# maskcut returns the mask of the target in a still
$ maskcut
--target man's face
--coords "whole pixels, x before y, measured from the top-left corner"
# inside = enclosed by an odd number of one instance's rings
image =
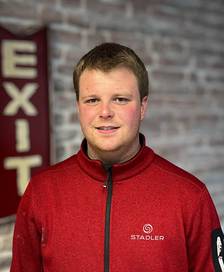
[[[116,68],[108,72],[103,72],[99,70],[85,70],[80,77],[79,85],[80,95],[77,103],[80,122],[83,133],[87,140],[89,158],[98,159],[108,162],[123,162],[135,155],[139,148],[139,129],[140,123],[144,116],[147,102],[147,97],[143,98],[141,103],[137,80],[133,72],[126,68]]]

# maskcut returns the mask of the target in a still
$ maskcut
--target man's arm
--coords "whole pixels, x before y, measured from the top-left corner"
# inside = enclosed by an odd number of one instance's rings
[[[31,182],[30,182],[25,193],[22,198],[19,207],[16,218],[16,222],[14,231],[13,244],[13,255],[10,272],[39,272],[43,271],[42,269],[41,252],[41,232],[39,229],[35,220],[33,208],[32,186]]]
[[[196,272],[224,272],[220,265],[218,256],[217,255],[217,235],[215,235],[216,232],[221,236],[220,241],[223,246],[223,235],[221,230],[218,216],[215,207],[211,198],[206,188],[205,188],[199,200],[198,201],[196,210],[195,210],[191,220],[191,224],[188,226],[187,237],[187,245],[189,264],[189,271]]]

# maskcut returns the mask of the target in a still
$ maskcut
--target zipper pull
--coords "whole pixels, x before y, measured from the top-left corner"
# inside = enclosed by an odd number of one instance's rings
[[[110,165],[104,165],[104,167],[107,173],[107,178],[105,182],[104,181],[103,189],[104,187],[107,191],[108,190],[109,184],[112,180],[112,166]]]

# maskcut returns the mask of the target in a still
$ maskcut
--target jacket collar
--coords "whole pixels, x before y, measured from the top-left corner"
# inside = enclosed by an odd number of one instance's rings
[[[145,144],[145,139],[144,135],[140,134],[140,138],[141,148],[137,154],[131,159],[123,163],[117,163],[112,165],[112,171],[113,181],[119,181],[127,179],[140,173],[147,167],[150,165],[154,157],[154,153],[151,148],[147,147]],[[81,148],[77,155],[77,159],[80,167],[85,173],[94,179],[104,182],[107,174],[102,162],[98,160],[91,160],[86,154],[87,143],[85,138],[82,143]]]

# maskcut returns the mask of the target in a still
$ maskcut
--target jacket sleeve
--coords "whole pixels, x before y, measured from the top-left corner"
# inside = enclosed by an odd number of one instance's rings
[[[219,245],[222,250],[223,254],[223,236],[220,225],[219,219],[214,205],[210,195],[206,187],[197,202],[197,205],[192,215],[191,222],[188,228],[187,239],[187,246],[189,262],[189,272],[224,272],[222,265],[220,261],[221,260],[220,255],[217,249]],[[220,245],[216,244],[218,240]],[[219,241],[218,236],[220,236],[220,241]]]
[[[42,269],[41,254],[41,233],[35,220],[34,213],[33,205],[32,186],[32,182],[30,182],[20,202],[16,218],[16,222],[14,232],[13,241],[13,245],[12,260],[10,272],[39,272],[43,271]]]

